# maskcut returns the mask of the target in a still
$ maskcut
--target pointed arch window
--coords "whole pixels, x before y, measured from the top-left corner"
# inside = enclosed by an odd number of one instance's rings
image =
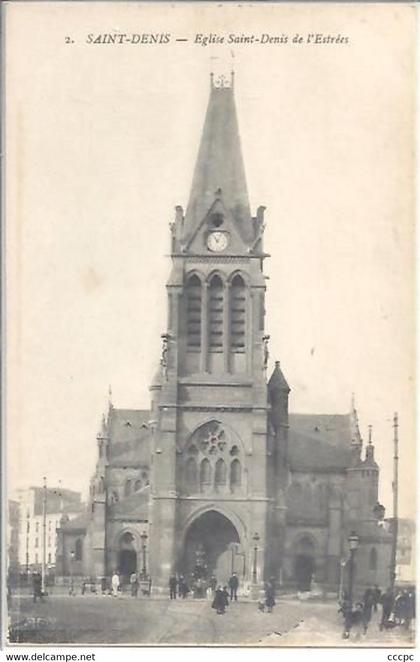
[[[200,487],[202,491],[203,491],[211,485],[211,466],[209,460],[206,458],[201,461],[200,467]]]
[[[221,278],[215,274],[210,282],[208,303],[209,337],[209,347],[211,351],[221,352],[223,348],[223,309],[224,301],[223,284]]]
[[[201,345],[201,319],[202,291],[201,282],[197,275],[193,274],[188,280],[186,289],[187,301],[187,347],[190,349],[199,349]]]
[[[124,496],[128,496],[131,495],[132,491],[132,482],[131,480],[127,480],[124,487]]]
[[[230,347],[233,352],[245,352],[245,347],[246,312],[246,293],[244,280],[240,275],[236,275],[232,280],[230,294]]]
[[[231,489],[234,490],[236,488],[241,486],[242,478],[241,464],[238,459],[234,459],[231,463],[230,468],[230,481]]]
[[[215,467],[215,487],[221,487],[226,485],[227,475],[226,465],[223,459],[219,458],[217,461]]]

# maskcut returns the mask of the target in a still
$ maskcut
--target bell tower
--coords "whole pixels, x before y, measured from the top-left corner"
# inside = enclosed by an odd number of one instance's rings
[[[229,80],[211,75],[209,100],[187,208],[176,206],[174,222],[170,225],[172,269],[167,283],[168,327],[162,338],[162,354],[159,372],[152,386],[152,407],[154,422],[151,528],[151,561],[154,580],[164,586],[171,571],[187,571],[188,559],[193,557],[194,550],[186,548],[194,538],[189,529],[195,523],[197,531],[206,531],[196,520],[211,512],[224,517],[236,532],[234,537],[244,563],[244,578],[251,582],[255,533],[259,539],[257,578],[263,579],[266,541],[266,526],[269,495],[267,485],[267,463],[268,401],[266,371],[268,356],[268,338],[264,327],[266,282],[263,272],[264,207],[259,206],[255,218],[251,215],[234,98],[234,73]],[[206,554],[223,574],[223,541],[217,550],[208,548]],[[200,550],[213,544],[200,540]]]

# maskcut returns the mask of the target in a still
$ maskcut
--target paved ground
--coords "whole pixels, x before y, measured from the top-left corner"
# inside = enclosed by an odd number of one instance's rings
[[[345,645],[368,646],[383,645],[392,647],[412,645],[411,634],[400,630],[381,634],[376,623],[372,625],[366,637],[354,632],[349,643],[341,639],[342,623],[334,603],[308,603],[290,600],[279,600],[272,614],[258,612],[254,602],[240,602],[230,605],[225,615],[217,615],[208,602],[193,600],[142,599],[134,600],[127,596],[119,598],[96,596],[52,596],[43,603],[34,604],[29,596],[14,596],[10,610],[12,626],[26,618],[24,641],[38,643],[125,644],[228,644],[283,646],[324,646]]]

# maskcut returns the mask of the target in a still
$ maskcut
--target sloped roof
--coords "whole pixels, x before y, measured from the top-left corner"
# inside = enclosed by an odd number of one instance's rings
[[[110,516],[114,518],[123,519],[148,520],[149,514],[149,508],[150,488],[148,485],[138,492],[122,499],[110,506]]]
[[[207,213],[214,201],[215,193],[218,189],[222,190],[224,204],[232,215],[240,234],[244,240],[251,240],[254,236],[243,160],[233,91],[233,87],[216,87],[212,81],[211,91],[193,178],[189,202],[187,207],[184,225],[184,238],[189,239]]]
[[[150,412],[145,410],[117,409],[113,408],[110,413],[109,422],[110,452],[110,462],[112,466],[120,465],[125,466],[130,464],[143,465],[149,466],[150,460],[150,430],[148,426],[148,422],[150,418]]]
[[[85,510],[83,513],[76,517],[63,524],[62,529],[66,531],[75,530],[81,530],[86,529],[89,520],[88,515]]]
[[[274,369],[272,374],[269,380],[268,385],[269,390],[273,391],[277,389],[278,390],[282,390],[290,392],[290,388],[285,378],[280,366],[280,362],[276,360]]]
[[[343,470],[352,465],[352,451],[351,447],[352,435],[351,418],[350,414],[340,415],[296,414],[290,413],[289,418],[289,440],[288,451],[289,465],[292,471],[300,471],[323,470],[327,471],[338,470]]]

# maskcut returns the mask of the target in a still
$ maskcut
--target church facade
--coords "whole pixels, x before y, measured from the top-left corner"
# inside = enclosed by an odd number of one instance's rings
[[[210,97],[186,212],[178,205],[171,227],[171,272],[165,288],[169,322],[162,338],[162,354],[152,386],[150,411],[117,409],[110,403],[97,438],[98,456],[86,514],[70,522],[61,522],[56,570],[64,576],[70,573],[99,578],[118,570],[126,579],[133,571],[149,573],[156,591],[167,586],[170,573],[177,572],[190,577],[200,565],[204,578],[213,575],[222,583],[235,570],[244,589],[273,576],[280,587],[307,590],[315,584],[325,591],[336,591],[345,580],[349,533],[356,530],[360,541],[356,562],[356,581],[360,586],[377,583],[385,586],[389,577],[390,535],[381,525],[383,510],[378,503],[379,470],[370,437],[364,449],[355,406],[345,415],[294,414],[289,412],[290,389],[278,361],[268,376],[268,338],[265,319],[264,232],[264,206],[258,208],[254,217],[250,210],[234,98],[234,75],[229,82],[211,77]],[[82,540],[83,554],[74,568],[73,547]]]

